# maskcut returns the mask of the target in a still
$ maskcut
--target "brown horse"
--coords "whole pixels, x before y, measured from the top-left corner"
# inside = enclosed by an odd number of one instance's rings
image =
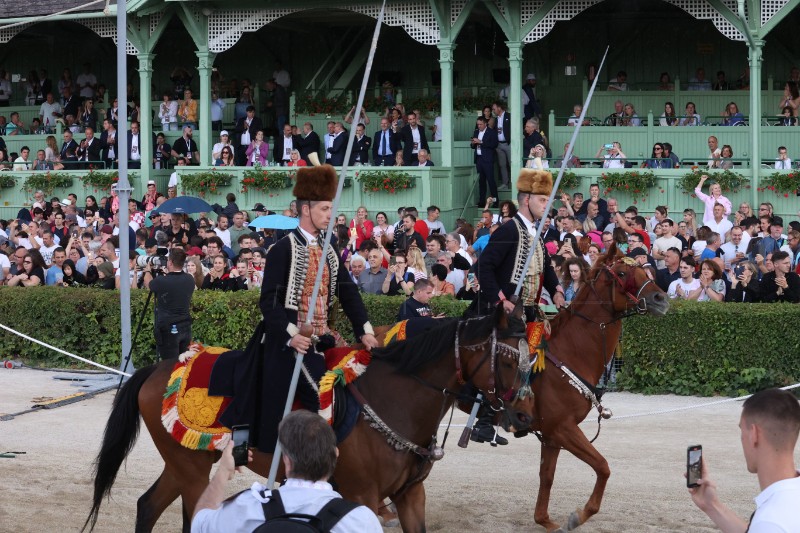
[[[533,397],[515,401],[506,413],[512,424],[519,428],[525,428],[525,424],[515,422],[515,409],[522,404],[524,413],[534,412],[533,421],[528,429],[539,433],[541,442],[540,485],[533,519],[549,531],[563,531],[558,524],[550,519],[548,511],[549,499],[559,453],[564,449],[592,467],[596,474],[594,489],[587,503],[570,515],[566,530],[574,529],[598,512],[610,470],[607,462],[578,427],[594,406],[601,415],[600,392],[594,389],[606,371],[621,334],[621,319],[631,314],[648,312],[660,316],[665,314],[669,306],[666,296],[648,276],[645,270],[629,259],[625,259],[613,245],[608,253],[600,258],[590,273],[590,281],[579,292],[566,311],[559,313],[552,323],[552,335],[548,342],[548,354],[545,370],[532,378]],[[518,419],[524,421],[526,413]]]
[[[460,380],[483,390],[496,392],[498,405],[501,394],[512,394],[522,381],[521,372],[529,369],[528,351],[517,348],[526,344],[521,308],[507,316],[500,307],[494,315],[470,320],[443,319],[425,333],[374,351],[368,370],[353,384],[371,411],[369,420],[365,419],[366,405],[352,433],[339,444],[340,453],[334,477],[338,491],[348,499],[364,504],[376,512],[387,497],[395,502],[403,531],[422,533],[425,529],[425,494],[423,484],[441,450],[437,447],[436,436],[442,417],[460,393]],[[212,464],[219,458],[219,452],[197,451],[183,447],[168,434],[161,422],[162,401],[175,361],[166,361],[137,371],[124,386],[115,401],[96,463],[93,505],[84,528],[94,527],[104,497],[109,494],[120,466],[137,439],[140,413],[165,463],[161,476],[137,502],[136,531],[150,531],[166,507],[181,495],[184,512],[184,530],[188,531],[191,516],[198,499],[207,485]],[[254,451],[254,460],[248,467],[266,478],[273,455]]]

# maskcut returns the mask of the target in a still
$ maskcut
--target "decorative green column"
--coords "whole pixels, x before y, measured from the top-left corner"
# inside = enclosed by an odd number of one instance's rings
[[[761,160],[760,151],[761,121],[761,69],[763,57],[763,48],[765,41],[761,39],[754,39],[748,42],[750,75],[750,119],[751,145],[750,164],[752,176],[751,189],[753,206],[757,206],[759,202],[758,187],[759,189]]]
[[[140,129],[140,147],[142,164],[140,175],[142,184],[146,184],[150,178],[152,166],[153,154],[152,136],[153,124],[151,104],[152,99],[151,88],[152,84],[153,60],[156,54],[146,53],[140,53],[138,56],[139,66],[138,70],[140,83],[140,111],[139,115]]]
[[[521,105],[522,99],[522,69],[523,55],[522,48],[524,44],[520,41],[506,41],[509,51],[510,87],[508,103],[512,123],[521,124],[524,112]],[[522,167],[523,147],[523,131],[515,128],[511,136],[510,145],[510,175],[512,200],[516,199],[516,177]]]
[[[214,59],[216,54],[209,52],[207,46],[203,46],[199,51],[195,52],[198,59],[198,67],[200,86],[199,113],[198,112],[199,123],[198,128],[201,132],[201,137],[199,145],[201,164],[209,164],[213,144],[211,118],[211,76]]]
[[[439,49],[440,55],[439,59],[441,74],[441,116],[442,120],[441,161],[436,164],[446,167],[453,167],[454,132],[453,85],[453,54],[457,44],[446,42],[440,42],[437,46]]]

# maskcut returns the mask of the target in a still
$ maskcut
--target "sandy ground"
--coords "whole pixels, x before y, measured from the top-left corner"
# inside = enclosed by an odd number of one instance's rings
[[[669,414],[605,422],[597,446],[609,462],[612,471],[601,511],[580,529],[587,532],[692,532],[713,531],[712,523],[690,503],[683,477],[687,445],[701,443],[722,496],[743,518],[753,510],[752,498],[758,491],[757,479],[744,468],[737,425],[742,404],[735,402]],[[78,531],[86,518],[91,497],[91,468],[113,399],[113,393],[104,393],[94,398],[54,409],[36,411],[0,423],[0,451],[26,451],[15,459],[0,458],[0,532]],[[465,451],[455,446],[462,428],[451,430],[444,460],[436,465],[427,482],[427,530],[446,532],[497,532],[542,531],[532,520],[538,482],[539,442],[533,437],[512,440],[508,446],[495,448],[473,443]],[[155,481],[163,465],[147,433],[143,431],[112,491],[112,500],[103,506],[96,531],[133,531],[136,500]],[[0,370],[0,414],[17,412],[29,408],[34,397],[60,397],[77,391],[70,383],[52,380],[52,373],[25,369]],[[562,452],[550,507],[551,517],[561,522],[588,498],[595,476],[589,467]],[[604,402],[617,416],[672,408],[710,400],[697,398],[609,393]],[[180,506],[174,503],[161,518],[157,531],[180,531]],[[250,485],[257,477],[249,471],[232,482],[230,493]],[[597,425],[585,424],[583,429],[592,436]],[[457,413],[454,423],[463,424],[467,416]]]

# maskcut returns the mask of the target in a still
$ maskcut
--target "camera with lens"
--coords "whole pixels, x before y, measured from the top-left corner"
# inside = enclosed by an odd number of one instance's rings
[[[138,256],[136,259],[136,266],[139,268],[145,268],[149,266],[153,275],[165,274],[167,270],[167,257],[164,255],[155,255],[153,256]]]

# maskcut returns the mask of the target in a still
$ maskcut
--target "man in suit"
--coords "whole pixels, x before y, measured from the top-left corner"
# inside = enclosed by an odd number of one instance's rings
[[[417,166],[424,167],[430,166],[434,166],[434,163],[430,160],[430,156],[427,150],[421,149],[418,154],[418,161]]]
[[[506,110],[506,106],[502,101],[497,101],[492,105],[492,110],[496,117],[496,126],[495,130],[498,137],[498,146],[496,150],[496,154],[501,176],[501,183],[497,189],[510,189],[510,179],[509,175],[510,169],[510,141],[512,133],[510,114]]]
[[[100,139],[100,143],[102,150],[102,158],[105,162],[107,168],[113,168],[118,158],[117,149],[117,132],[113,124],[110,120],[106,119],[103,123],[104,130],[101,135]]]
[[[383,117],[381,120],[380,130],[375,133],[372,146],[373,152],[373,165],[378,166],[394,166],[394,154],[400,149],[397,137],[391,129],[389,120]]]
[[[401,129],[400,134],[401,140],[403,144],[403,157],[405,166],[412,166],[416,163],[419,150],[422,149],[429,150],[424,128],[417,125],[417,117],[415,113],[409,113],[407,116],[407,124]]]
[[[370,137],[365,135],[365,126],[363,123],[359,123],[356,128],[356,134],[349,164],[353,165],[357,163],[364,165],[369,165],[369,154],[372,143]]]
[[[291,154],[292,150],[297,148],[297,137],[292,135],[292,126],[289,124],[284,124],[283,128],[282,135],[276,137],[273,149],[273,156],[275,162],[284,166],[291,160]]]
[[[70,152],[76,153],[79,147],[77,143],[73,138],[73,133],[69,130],[65,130],[63,134],[63,140],[62,147],[60,152],[60,156],[61,160],[65,160],[67,157],[67,153]]]
[[[330,120],[327,124],[327,133],[323,137],[324,151],[325,163],[333,165],[331,161],[331,153],[329,149],[332,147],[335,136],[335,122]]]
[[[84,168],[88,169],[90,165],[96,166],[102,157],[102,148],[100,140],[94,137],[94,130],[90,127],[85,128],[85,139],[81,143],[76,153]]]
[[[313,126],[309,121],[303,124],[303,130],[304,134],[296,140],[296,147],[300,153],[300,157],[305,161],[308,166],[312,164],[308,156],[311,153],[318,153],[320,148],[320,139],[318,134],[313,130]]]
[[[498,145],[497,133],[488,127],[485,117],[478,117],[477,122],[477,127],[473,134],[471,141],[471,145],[475,152],[474,158],[479,178],[479,200],[477,204],[478,207],[484,207],[486,203],[487,182],[490,190],[491,198],[497,199],[497,188],[494,175],[494,171],[495,151]]]
[[[141,169],[141,164],[142,146],[145,141],[146,137],[141,134],[140,129],[140,125],[136,120],[131,123],[131,128],[127,133],[128,168],[133,169]]]
[[[344,164],[344,160],[347,143],[347,136],[343,124],[340,122],[336,122],[334,126],[334,136],[331,145],[327,150],[331,157],[326,161],[333,166],[340,166]]]
[[[247,157],[246,151],[252,140],[256,138],[256,133],[264,128],[261,120],[255,116],[255,107],[251,105],[246,108],[246,116],[239,119],[234,128],[235,137],[239,144],[235,151],[236,166],[245,166]]]

